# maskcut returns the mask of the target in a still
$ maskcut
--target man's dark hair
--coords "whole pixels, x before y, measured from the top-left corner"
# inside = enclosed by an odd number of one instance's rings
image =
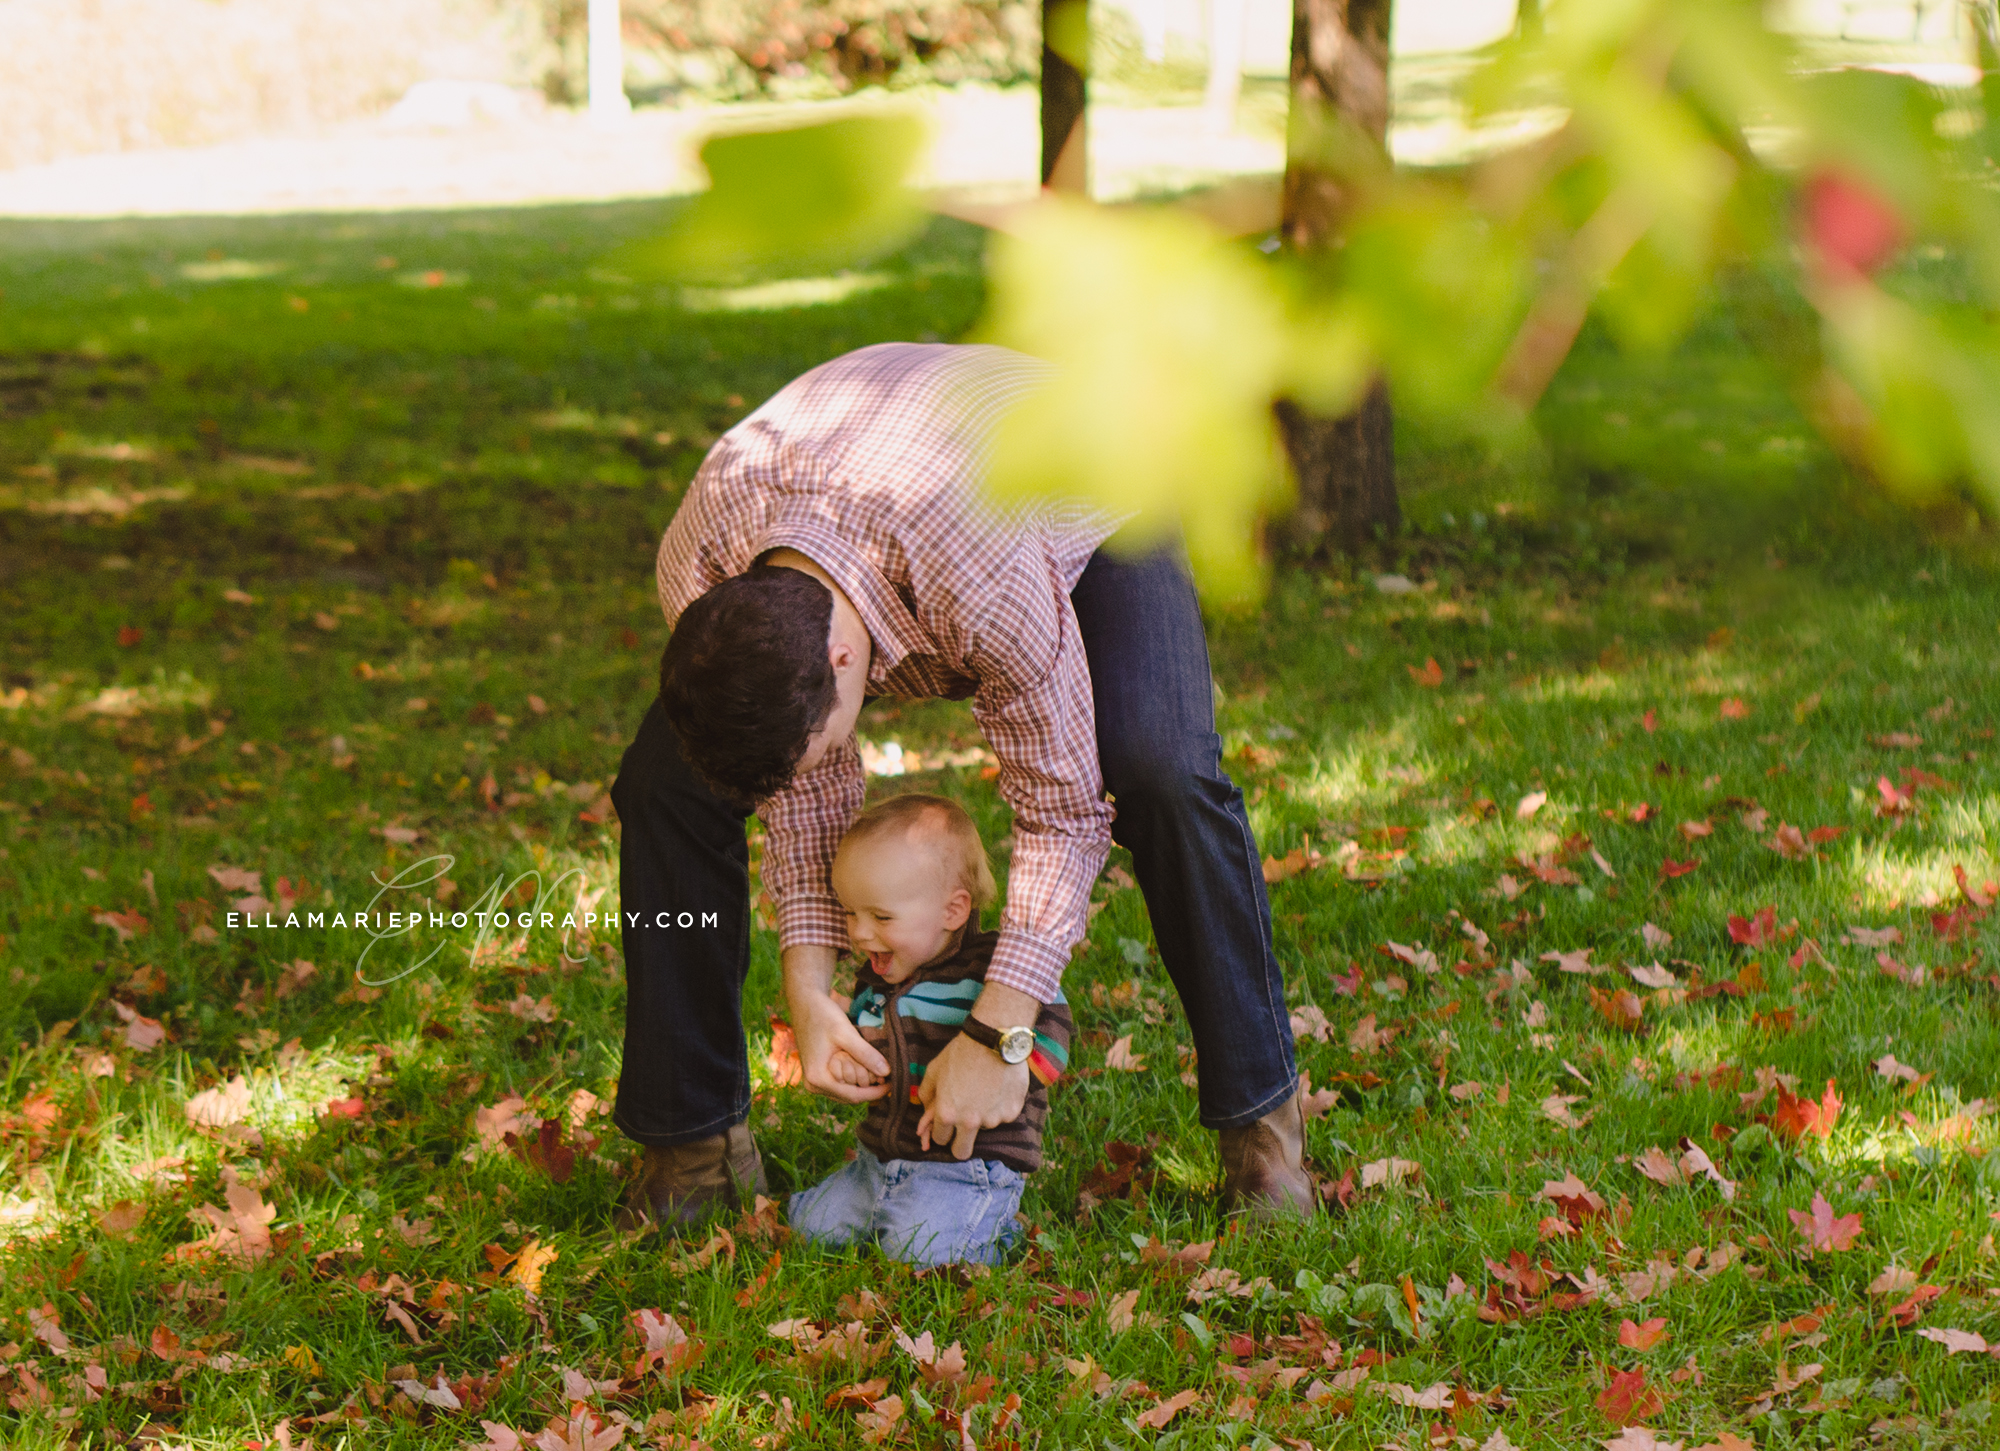
[[[662,656],[660,686],[661,705],[688,761],[711,788],[740,805],[760,801],[786,786],[813,733],[825,723],[836,699],[836,683],[828,652],[833,596],[823,583],[798,569],[759,565],[720,583],[693,601],[681,615]]]

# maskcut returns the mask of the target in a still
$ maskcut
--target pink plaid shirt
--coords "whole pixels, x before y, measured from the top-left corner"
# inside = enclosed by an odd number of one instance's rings
[[[1096,747],[1092,688],[1069,591],[1117,521],[1080,503],[1041,503],[997,512],[980,487],[986,441],[999,414],[1047,376],[1037,361],[994,346],[876,345],[839,357],[791,382],[712,448],[661,542],[656,571],[669,625],[694,598],[780,546],[812,558],[840,585],[867,627],[872,643],[869,693],[908,698],[967,698],[1000,764],[999,787],[1015,814],[1015,837],[999,942],[988,979],[1053,1001],[1072,948],[1086,933],[1088,893],[1107,856],[1112,809],[1106,801]],[[852,739],[757,809],[767,831],[762,882],[776,905],[781,945],[847,946],[844,915],[829,885],[829,868],[838,840],[863,803],[865,782]]]

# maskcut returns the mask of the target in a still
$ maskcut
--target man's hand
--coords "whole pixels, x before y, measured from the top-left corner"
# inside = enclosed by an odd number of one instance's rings
[[[919,1099],[926,1109],[918,1125],[919,1140],[927,1150],[933,1142],[950,1145],[955,1159],[970,1159],[979,1131],[1010,1122],[1022,1113],[1029,1082],[1028,1066],[1006,1064],[992,1051],[962,1036],[953,1039],[932,1061],[919,1085]],[[1042,1006],[1032,996],[995,984],[987,984],[973,1009],[973,1015],[994,1028],[1034,1024]]]
[[[872,1102],[888,1093],[889,1064],[882,1054],[865,1040],[830,993],[835,952],[828,947],[795,946],[783,953],[785,991],[806,1086],[815,1092],[848,1103]]]

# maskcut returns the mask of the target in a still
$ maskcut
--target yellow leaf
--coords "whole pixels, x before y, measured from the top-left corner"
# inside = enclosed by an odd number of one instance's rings
[[[286,1348],[282,1355],[283,1361],[300,1374],[310,1379],[318,1379],[323,1373],[312,1349],[303,1343]]]
[[[521,1285],[529,1295],[538,1295],[543,1275],[548,1266],[560,1257],[556,1248],[543,1246],[533,1240],[523,1247],[507,1275],[508,1281]]]

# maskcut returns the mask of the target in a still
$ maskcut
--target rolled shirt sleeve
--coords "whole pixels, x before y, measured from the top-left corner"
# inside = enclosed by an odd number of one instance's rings
[[[1027,993],[1045,1004],[1055,999],[1073,947],[1087,935],[1089,894],[1108,854],[1113,810],[1105,801],[1096,743],[1093,698],[1082,639],[1066,595],[1058,595],[1053,661],[1042,677],[1016,689],[984,687],[973,705],[976,717],[1000,764],[998,787],[1015,813],[1015,835],[999,938],[987,979]],[[1018,637],[988,661],[987,682],[1005,681],[1020,658]]]
[[[781,949],[802,945],[825,946],[843,952],[848,945],[844,913],[830,885],[830,866],[839,841],[864,801],[865,782],[858,748],[852,739],[830,750],[819,766],[760,804],[757,813],[767,830],[761,876],[776,911]]]

